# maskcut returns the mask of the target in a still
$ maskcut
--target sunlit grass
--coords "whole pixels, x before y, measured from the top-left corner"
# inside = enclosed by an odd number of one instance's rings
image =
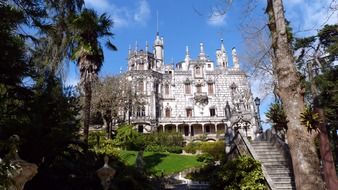
[[[201,167],[203,164],[202,162],[198,162],[196,156],[184,155],[170,153],[152,152],[144,152],[145,169],[146,171],[158,176],[163,172],[164,175],[168,175],[182,171],[186,169],[191,168]],[[128,165],[135,165],[136,158],[137,154],[137,151],[122,151],[121,150],[120,155],[124,162]]]

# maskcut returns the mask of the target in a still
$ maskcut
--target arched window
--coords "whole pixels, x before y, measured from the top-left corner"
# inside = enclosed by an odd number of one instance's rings
[[[169,84],[165,84],[165,95],[169,95]]]
[[[144,84],[143,80],[142,80],[138,82],[138,92],[143,93],[144,91]]]
[[[165,111],[165,117],[170,118],[171,116],[171,112],[170,108],[166,108]]]
[[[198,93],[202,93],[202,87],[199,83],[196,87],[196,92]]]
[[[196,67],[195,70],[195,74],[197,75],[201,75],[201,68],[200,67]]]
[[[212,83],[208,83],[208,94],[213,95],[214,93],[214,84]]]
[[[139,70],[144,70],[144,63],[142,61],[139,65]]]
[[[216,112],[215,108],[211,108],[209,109],[210,113],[211,118],[212,117],[216,116]]]
[[[191,94],[191,84],[190,83],[186,83],[185,86],[185,94]]]
[[[186,111],[186,116],[189,118],[193,117],[192,116],[192,109],[191,108],[187,108]]]
[[[142,106],[141,115],[143,118],[145,115],[145,108],[146,107]]]

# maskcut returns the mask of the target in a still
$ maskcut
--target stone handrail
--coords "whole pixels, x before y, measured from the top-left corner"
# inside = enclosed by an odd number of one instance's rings
[[[236,157],[238,155],[246,155],[250,156],[256,160],[259,160],[257,155],[246,136],[239,131],[235,134],[235,135],[230,144],[231,145],[230,150],[228,154],[229,158],[232,159]],[[274,187],[274,186],[271,178],[267,172],[266,168],[262,165],[261,164],[262,171],[267,185],[270,190],[275,188]]]
[[[259,137],[260,139],[265,140],[270,142],[282,152],[285,158],[289,158],[287,159],[288,163],[288,165],[292,170],[292,161],[289,148],[287,143],[284,140],[284,139],[279,136],[277,132],[272,130],[273,129],[268,129]]]

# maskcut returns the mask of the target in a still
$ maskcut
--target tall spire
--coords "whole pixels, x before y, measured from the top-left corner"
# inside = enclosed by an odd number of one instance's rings
[[[147,54],[149,48],[148,41],[146,41],[146,47],[145,50]]]
[[[233,65],[234,69],[238,70],[240,66],[239,67],[239,62],[237,54],[235,47],[232,48],[232,53]]]
[[[139,51],[138,50],[138,43],[139,42],[135,41],[135,52]]]
[[[190,47],[186,46],[186,57],[189,57],[189,48]]]
[[[188,65],[189,64],[190,58],[189,52],[189,48],[190,47],[186,46],[186,50],[185,61]]]
[[[200,52],[199,57],[201,60],[205,60],[206,58],[206,56],[204,50],[204,45],[201,41],[200,46]]]
[[[225,49],[223,39],[221,39],[221,51],[224,52],[225,52]]]

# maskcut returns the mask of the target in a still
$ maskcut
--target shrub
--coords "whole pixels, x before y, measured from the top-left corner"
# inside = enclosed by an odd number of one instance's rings
[[[154,152],[165,152],[176,153],[178,154],[182,152],[182,147],[180,146],[169,146],[153,145],[149,145],[145,147],[145,151]]]
[[[117,134],[114,140],[113,141],[114,144],[125,149],[130,150],[139,150],[144,147],[143,137],[139,137],[142,136],[135,130],[134,130],[132,125],[124,124],[123,123],[117,130]]]
[[[90,150],[94,152],[99,155],[106,155],[118,157],[118,151],[116,150],[116,146],[113,141],[114,140],[106,138],[106,132],[104,131],[95,131],[97,132],[92,132],[89,134],[89,138],[88,141]]]
[[[196,153],[197,150],[201,150],[203,153],[207,153],[211,155],[215,160],[223,160],[221,159],[225,156],[224,147],[224,142],[222,141],[217,141],[215,142],[197,142],[190,143],[184,147],[184,150],[188,153]]]
[[[233,160],[227,162],[216,170],[213,175],[212,179],[210,183],[210,188],[215,190],[222,189],[244,189],[253,190],[251,189],[259,190],[263,190],[267,189],[262,171],[260,162],[259,162],[248,156],[241,156]]]
[[[198,151],[199,149],[199,148],[201,144],[202,143],[197,142],[193,142],[188,144],[183,148],[185,151],[185,152],[195,154],[197,149]]]
[[[202,162],[209,164],[213,163],[214,159],[215,158],[211,155],[207,153],[202,154],[198,155],[197,156],[197,161]]]
[[[215,160],[222,160],[222,159],[225,155],[224,142],[222,141],[217,141],[215,142],[207,142],[201,143],[199,148],[203,153],[207,153],[211,155]]]
[[[184,149],[180,146],[167,146],[167,151],[171,153],[175,153],[178,154],[182,153],[182,149]]]
[[[164,148],[158,145],[149,145],[145,147],[145,151],[152,152],[164,152],[166,151],[162,149]]]

